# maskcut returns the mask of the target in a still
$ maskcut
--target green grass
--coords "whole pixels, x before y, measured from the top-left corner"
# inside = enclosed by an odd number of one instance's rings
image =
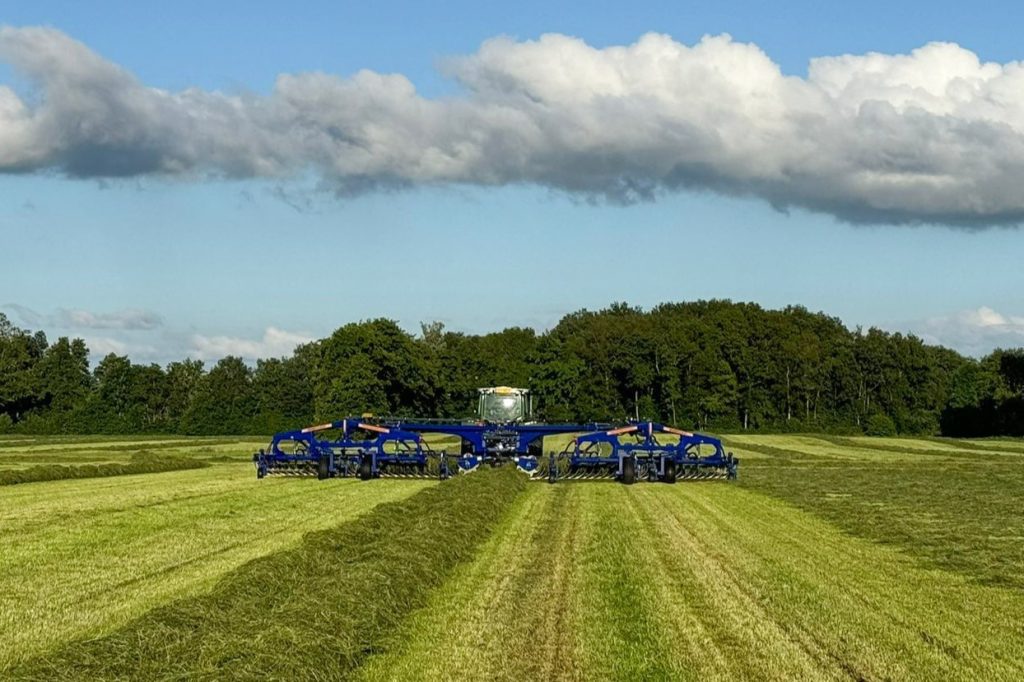
[[[227,446],[237,451],[240,445],[244,450],[265,445],[270,438],[264,437],[194,437],[172,436],[104,436],[70,436],[8,437],[0,437],[0,453],[30,454],[42,452],[73,451],[132,451],[142,449],[151,450],[161,448],[180,449],[194,449],[209,451]]]
[[[58,456],[80,465],[96,457],[126,457],[143,448],[212,464],[204,470],[13,486],[0,490],[0,677],[38,679],[507,679],[718,679],[1024,680],[1024,526],[1019,509],[1024,476],[1024,440],[883,439],[739,434],[724,440],[742,459],[739,482],[712,481],[626,486],[608,482],[527,483],[512,471],[474,473],[440,485],[427,481],[255,480],[250,464],[237,463],[261,445],[238,439],[166,439],[0,442],[0,467],[9,453],[11,467]]]
[[[924,568],[902,553],[846,534],[822,519],[769,496],[724,482],[624,487],[606,482],[532,486],[471,563],[461,567],[392,637],[393,646],[371,658],[358,672],[362,680],[519,679],[678,679],[682,680],[787,679],[1019,679],[1024,672],[1023,597],[1019,591],[981,586],[954,573]]]
[[[144,453],[163,458],[185,458],[212,461],[251,461],[251,454],[267,444],[265,439],[229,438],[136,437],[93,436],[77,438],[62,436],[51,436],[28,440],[22,439],[0,438],[0,472],[10,469],[23,469],[34,465],[51,464],[68,466],[88,464],[113,463],[126,463],[139,454]]]
[[[828,520],[847,532],[884,544],[890,544],[934,566],[952,570],[988,584],[1024,588],[1024,516],[1020,514],[1024,479],[1024,464],[1018,458],[972,450],[943,452],[939,455],[920,454],[928,451],[917,447],[895,452],[881,452],[871,449],[847,447],[844,458],[801,454],[815,449],[802,441],[801,452],[741,463],[741,484],[784,500]],[[821,453],[830,453],[845,446],[822,440]]]
[[[975,459],[987,455],[1009,457],[1024,457],[1024,451],[1018,450],[1009,445],[1001,447],[988,447],[969,441],[957,441],[937,439],[879,438],[858,437],[854,438],[847,438],[831,436],[819,436],[820,439],[849,448],[868,449],[885,452],[894,452],[929,455],[947,458],[951,457]]]
[[[576,498],[563,494],[565,488],[532,483],[515,503],[472,562],[459,567],[433,595],[425,608],[413,613],[389,640],[388,644],[359,671],[359,678],[374,680],[413,679],[551,679],[561,673],[574,645],[567,624],[572,611],[568,600],[576,579],[575,538],[582,521]]]
[[[146,452],[132,454],[126,462],[109,462],[94,464],[63,465],[57,464],[36,464],[0,470],[0,486],[38,482],[157,473],[203,468],[209,466],[209,462],[180,456],[158,457]]]
[[[523,477],[508,469],[478,473],[427,489],[404,501],[384,504],[356,521],[307,535],[297,547],[254,560],[225,576],[210,593],[158,608],[105,637],[76,643],[30,661],[8,672],[13,679],[299,679],[304,678],[337,679],[350,671],[405,614],[424,602],[430,589],[442,583],[457,564],[468,559],[493,530],[505,510],[527,485]],[[375,484],[364,484],[361,489],[372,490]]]
[[[252,559],[296,544],[307,531],[327,528],[357,517],[380,503],[401,499],[435,484],[429,481],[378,480],[367,486],[351,479],[320,483],[306,479],[256,479],[251,465],[222,464],[199,470],[107,478],[38,483],[0,488],[0,672],[9,663],[50,650],[66,641],[100,635],[171,600],[207,591],[221,575]]]
[[[926,441],[951,445],[960,449],[993,450],[1017,453],[1024,453],[1024,439],[1005,436],[969,439],[938,437],[932,437],[921,439]]]
[[[836,464],[864,462],[868,460],[880,464],[899,462],[919,463],[929,465],[934,463],[936,458],[956,459],[960,453],[953,449],[919,448],[886,446],[879,444],[854,442],[849,439],[804,435],[733,435],[726,440],[727,446],[738,452],[744,448],[770,455],[773,460],[798,458],[831,460]]]

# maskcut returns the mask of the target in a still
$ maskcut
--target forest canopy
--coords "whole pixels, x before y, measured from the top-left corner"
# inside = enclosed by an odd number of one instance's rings
[[[63,337],[50,344],[43,332],[17,328],[0,312],[0,432],[41,433],[109,433],[266,434],[352,414],[440,417],[471,416],[478,386],[511,385],[533,389],[538,416],[547,421],[619,421],[631,418],[651,418],[684,427],[716,431],[803,431],[871,434],[1024,435],[1024,350],[997,350],[980,361],[901,333],[846,328],[839,319],[796,306],[770,311],[755,304],[714,300],[663,304],[647,311],[624,304],[566,315],[547,333],[516,327],[481,335],[451,332],[438,322],[422,324],[420,334],[411,334],[389,319],[347,323],[325,339],[299,346],[290,357],[261,359],[252,367],[236,357],[226,357],[209,367],[187,358],[161,367],[110,353],[91,369],[85,341]]]

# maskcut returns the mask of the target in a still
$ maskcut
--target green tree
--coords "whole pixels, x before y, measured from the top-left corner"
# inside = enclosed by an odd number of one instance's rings
[[[29,410],[36,406],[41,398],[42,389],[36,367],[42,357],[46,347],[45,336],[38,335],[34,336],[12,324],[4,314],[0,312],[0,413],[6,414],[12,423],[18,423]]]
[[[258,360],[253,379],[258,414],[257,421],[260,432],[269,433],[296,428],[308,424],[314,419],[312,368],[308,354],[298,350],[292,358]]]
[[[387,414],[394,412],[388,397],[386,385],[377,372],[377,368],[367,355],[353,355],[343,364],[338,366],[325,393],[327,397],[321,405],[321,419],[333,419],[348,415],[359,415],[364,413]]]
[[[892,418],[883,413],[875,413],[868,417],[864,431],[866,435],[873,436],[894,436],[897,432],[896,426]]]
[[[206,374],[202,376],[197,385],[194,398],[182,418],[182,428],[185,433],[201,435],[228,434],[245,434],[254,431],[257,402],[252,380],[252,372],[241,358],[229,356],[222,359]]]
[[[166,369],[167,381],[167,394],[166,418],[170,428],[178,428],[184,416],[194,401],[199,384],[204,374],[203,361],[188,359],[183,361],[170,363]]]
[[[167,417],[167,411],[170,387],[167,375],[159,365],[150,364],[148,365],[133,365],[131,369],[131,388],[129,413],[127,419],[133,429],[149,432],[167,431],[170,423]]]
[[[379,319],[371,321],[345,325],[319,344],[319,353],[316,363],[314,386],[314,401],[318,418],[331,419],[356,409],[396,415],[430,415],[437,407],[436,376],[432,373],[436,366],[430,360],[430,354],[425,345],[417,342],[392,320]]]
[[[98,398],[107,409],[108,413],[116,420],[123,420],[132,404],[132,364],[129,358],[110,353],[99,362],[94,372],[98,391]]]
[[[156,365],[137,365],[132,363],[128,357],[109,353],[97,366],[94,374],[97,387],[89,402],[86,412],[79,416],[79,423],[91,430],[112,433],[129,433],[161,431],[168,429],[167,409],[170,390],[168,378],[163,369]]]
[[[1009,390],[1015,394],[1019,394],[1024,393],[1024,349],[1016,349],[1018,350],[1004,351],[1001,355],[999,361],[999,372]]]
[[[78,338],[71,340],[67,337],[61,337],[47,349],[38,365],[39,384],[45,401],[51,411],[58,414],[67,414],[84,404],[93,386],[93,380],[89,370],[89,352],[84,341]]]

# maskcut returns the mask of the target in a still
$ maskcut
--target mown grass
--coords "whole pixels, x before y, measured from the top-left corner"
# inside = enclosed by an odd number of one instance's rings
[[[928,455],[943,458],[967,458],[974,461],[988,457],[1023,457],[1024,453],[1009,446],[1001,448],[980,446],[971,442],[952,442],[936,439],[882,438],[871,438],[863,437],[851,438],[832,436],[818,436],[821,440],[847,448],[865,449],[878,452]]]
[[[29,460],[60,457],[76,460],[87,458],[100,459],[126,457],[137,451],[170,451],[177,454],[192,453],[196,454],[228,451],[238,453],[252,450],[266,444],[266,439],[216,438],[193,438],[169,437],[138,439],[96,437],[77,439],[62,437],[33,439],[29,441],[0,441],[0,458],[8,460]]]
[[[438,485],[430,481],[254,480],[251,466],[216,461],[237,457],[238,443],[166,447],[214,465],[204,470],[8,487],[0,496],[0,678],[25,679],[694,679],[1024,679],[1024,528],[1018,509],[1024,478],[1019,441],[950,442],[743,434],[725,441],[742,458],[740,481],[623,486],[613,483],[528,484],[512,471],[485,471]],[[74,457],[105,450],[103,444],[64,445]],[[426,492],[367,512],[375,503]],[[26,455],[60,456],[52,447]],[[299,538],[309,527],[327,530]]]
[[[431,588],[436,587],[489,536],[526,483],[521,475],[507,469],[481,472],[432,487],[407,500],[384,504],[356,521],[307,535],[297,547],[257,559],[226,575],[209,593],[158,608],[103,638],[77,642],[16,667],[7,674],[14,679],[338,679],[353,669],[407,613],[424,602]],[[376,483],[362,485],[372,490]]]
[[[210,466],[208,462],[177,456],[159,457],[147,452],[133,453],[128,461],[121,463],[82,464],[76,465],[41,464],[28,466],[24,468],[0,470],[0,486],[37,482],[158,473],[203,468]]]
[[[812,458],[830,460],[837,464],[862,462],[869,460],[882,464],[900,461],[905,462],[929,464],[933,463],[936,457],[951,459],[957,458],[959,454],[956,450],[944,450],[909,448],[863,445],[840,437],[800,435],[743,435],[731,435],[726,442],[730,448],[748,449],[770,455],[772,459]]]
[[[991,450],[1004,451],[1012,453],[1024,453],[1024,438],[1009,436],[992,436],[985,438],[952,438],[936,436],[923,439],[957,446],[960,450]]]
[[[748,461],[742,470],[741,484],[784,500],[824,518],[848,532],[881,543],[893,545],[931,565],[959,572],[984,583],[1024,589],[1024,517],[1020,514],[1024,477],[1024,463],[1019,458],[993,452],[926,449],[930,442],[910,443],[886,441],[884,451],[859,442],[853,447],[831,438],[821,441],[823,454],[846,448],[844,457],[815,456],[813,444],[801,440],[799,451],[746,444],[773,455],[767,460]]]
[[[360,680],[498,679],[552,679],[562,676],[574,660],[575,641],[569,623],[573,611],[570,599],[577,581],[578,525],[587,521],[581,518],[578,500],[563,486],[531,484],[470,562],[461,566],[431,595],[426,607],[412,613],[356,674]]]
[[[258,481],[250,464],[219,464],[202,469],[147,475],[60,481],[0,488],[0,680],[6,666],[75,639],[99,636],[161,604],[207,591],[221,575],[252,559],[296,544],[306,532],[330,527],[358,517],[380,503],[401,499],[436,484],[430,481],[388,480],[362,485],[356,480],[317,481],[275,478]]]
[[[240,438],[209,438],[151,437],[139,440],[125,437],[84,437],[78,439],[63,436],[37,438],[26,440],[0,439],[0,470],[21,469],[44,464],[71,465],[114,463],[127,463],[138,453],[149,453],[155,456],[171,458],[186,458],[209,461],[250,461],[252,452],[266,445],[265,441]]]
[[[980,586],[950,572],[925,569],[898,551],[847,535],[822,519],[741,487],[677,486],[636,489],[638,529],[645,529],[651,541],[645,544],[657,558],[658,573],[680,578],[670,593],[678,595],[670,611],[680,634],[693,642],[690,673],[697,678],[766,679],[1019,679],[1024,672],[1024,633],[1020,626],[1024,613],[1024,595],[1017,591]],[[686,632],[706,633],[704,642]]]
[[[779,500],[726,482],[624,486],[611,483],[568,483],[530,486],[473,561],[464,565],[391,635],[388,649],[371,657],[357,672],[361,680],[530,679],[675,680],[906,679],[934,680],[1019,679],[1024,670],[1023,596],[1018,591],[981,586],[950,572],[924,569],[899,552],[843,533],[827,522]]]

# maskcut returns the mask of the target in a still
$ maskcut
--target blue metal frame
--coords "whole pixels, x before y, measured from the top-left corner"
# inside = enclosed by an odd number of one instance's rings
[[[738,460],[724,450],[718,438],[679,430],[654,422],[632,422],[617,428],[599,424],[552,424],[469,422],[359,418],[351,417],[299,430],[276,433],[268,448],[253,455],[259,479],[271,473],[315,473],[321,478],[356,475],[364,479],[390,475],[435,475],[445,480],[452,472],[447,459],[456,457],[456,471],[469,472],[486,463],[510,462],[531,476],[544,473],[545,464],[541,449],[543,436],[580,432],[560,455],[549,454],[546,479],[553,483],[561,478],[594,475],[616,478],[628,483],[641,479],[674,482],[677,477],[720,475],[736,479]],[[458,456],[432,450],[421,437],[428,432],[458,437],[462,445]],[[322,440],[316,435],[325,431],[340,431],[341,437],[335,440]],[[678,442],[659,442],[658,435],[678,436]],[[706,445],[714,449],[711,455],[701,455],[700,447]],[[560,473],[559,461],[567,464],[567,473]]]
[[[721,440],[708,435],[683,431],[657,422],[636,422],[614,429],[584,434],[575,438],[561,453],[561,457],[568,459],[568,477],[578,476],[585,477],[592,473],[605,474],[612,471],[614,477],[629,483],[635,480],[658,480],[673,482],[679,477],[706,477],[723,475],[730,480],[737,477],[739,460],[725,451]],[[679,438],[677,442],[661,442],[657,436],[666,435]],[[714,452],[708,455],[701,454],[701,446],[710,446]],[[623,442],[624,435],[633,438],[633,442]],[[557,472],[557,466],[549,465],[549,471]],[[626,470],[632,469],[632,477]]]

